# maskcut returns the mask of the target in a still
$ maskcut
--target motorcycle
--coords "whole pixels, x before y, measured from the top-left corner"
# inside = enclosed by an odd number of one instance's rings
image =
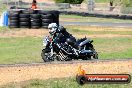
[[[58,61],[65,61],[76,60],[81,59],[83,60],[98,59],[98,54],[94,48],[92,44],[93,40],[91,40],[85,37],[86,38],[79,39],[76,41],[70,41],[70,38],[66,39],[68,40],[63,43],[61,43],[57,41],[56,42],[57,36],[51,35],[53,36],[46,36],[43,40],[43,44],[44,48],[42,50],[41,56],[44,61],[45,62],[49,62],[57,60]]]

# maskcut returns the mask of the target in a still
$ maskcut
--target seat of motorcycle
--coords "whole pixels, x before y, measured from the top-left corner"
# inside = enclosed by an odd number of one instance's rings
[[[76,42],[77,45],[78,43],[78,45],[82,42],[88,38],[80,38],[82,39],[78,39]]]

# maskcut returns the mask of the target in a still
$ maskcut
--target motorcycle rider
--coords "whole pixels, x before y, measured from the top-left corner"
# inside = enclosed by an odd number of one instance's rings
[[[46,36],[45,41],[46,39],[46,44],[44,49],[43,49],[41,54],[42,58],[45,62],[54,61],[55,57],[58,61],[68,61],[74,59],[74,58],[79,59],[87,60],[92,58],[93,57],[94,59],[98,59],[98,55],[93,46],[91,42],[86,38],[81,39],[76,41],[75,37],[74,37],[69,33],[65,30],[67,29],[62,26],[60,26],[55,23],[52,23],[48,25],[49,32],[52,38]]]
[[[58,38],[56,38],[56,41],[61,43],[65,43],[66,41],[73,42],[75,43],[76,41],[75,37],[74,37],[69,33],[65,30],[67,29],[63,27],[63,26],[55,24],[57,23],[52,23],[48,25],[49,32],[51,35],[55,35],[53,36]]]

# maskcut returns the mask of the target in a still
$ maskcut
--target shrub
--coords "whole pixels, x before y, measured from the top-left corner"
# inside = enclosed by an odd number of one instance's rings
[[[109,1],[113,1],[115,5],[120,5],[121,6],[128,7],[132,6],[132,0],[111,0]]]
[[[56,3],[65,3],[76,4],[80,4],[84,1],[82,0],[55,0]]]

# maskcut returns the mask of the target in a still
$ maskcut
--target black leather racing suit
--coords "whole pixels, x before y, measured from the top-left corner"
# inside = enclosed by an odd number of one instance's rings
[[[72,38],[73,42],[77,41],[76,40],[75,37],[74,37],[69,33],[65,30],[67,29],[63,29],[58,31],[57,31],[55,35],[57,37],[56,41],[60,43],[65,43],[68,38]]]

